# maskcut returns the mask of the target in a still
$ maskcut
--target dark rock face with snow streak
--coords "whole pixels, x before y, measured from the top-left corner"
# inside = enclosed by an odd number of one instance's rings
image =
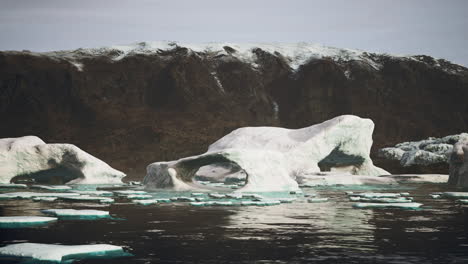
[[[35,134],[49,142],[70,142],[108,162],[112,166],[132,174],[132,170],[139,169],[143,172],[146,164],[156,160],[171,160],[204,152],[210,143],[238,127],[267,125],[294,128],[305,127],[346,113],[372,119],[376,125],[374,135],[375,149],[405,141],[428,137],[459,133],[468,130],[468,69],[426,56],[401,57],[330,48],[306,44],[284,45],[254,45],[218,44],[199,46],[169,43],[141,43],[133,46],[43,53],[19,52],[0,52],[0,119],[2,123],[0,138]]]

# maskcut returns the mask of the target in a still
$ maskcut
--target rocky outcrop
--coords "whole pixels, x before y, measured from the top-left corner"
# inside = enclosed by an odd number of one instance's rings
[[[70,183],[89,184],[112,183],[120,183],[125,174],[112,168],[104,162],[83,151],[74,145],[68,144],[47,144],[39,138],[34,136],[27,136],[18,138],[8,138],[0,139],[0,183],[13,183],[21,181],[26,181],[40,183],[57,184]]]
[[[452,135],[441,138],[436,138],[432,137],[424,140],[399,143],[393,147],[384,148],[379,150],[378,157],[392,161],[397,161],[399,166],[406,168],[413,173],[432,173],[437,172],[447,174],[448,168],[449,158],[452,152],[453,145],[463,138],[468,138],[468,133],[464,133],[457,135]],[[400,171],[397,167],[394,171]]]
[[[454,145],[453,150],[450,157],[450,171],[448,184],[460,187],[468,188],[468,137],[464,137],[458,142]]]
[[[295,130],[273,127],[247,127],[238,129],[220,139],[211,145],[206,153],[169,162],[158,162],[150,164],[147,168],[147,174],[143,182],[146,188],[169,188],[179,190],[187,190],[197,187],[194,178],[200,168],[209,165],[231,163],[231,168],[236,167],[236,171],[243,171],[246,176],[246,184],[238,191],[287,191],[299,189],[295,178],[301,178],[305,175],[322,171],[338,171],[363,175],[376,176],[389,173],[384,170],[374,166],[369,156],[372,143],[372,133],[375,126],[371,120],[349,115],[337,117],[317,125]]]
[[[141,43],[126,47],[120,46],[105,48],[41,53],[12,51],[0,53],[0,119],[2,123],[0,137],[14,137],[31,134],[37,135],[48,142],[70,142],[107,161],[114,167],[133,174],[136,168],[143,167],[155,160],[171,160],[204,152],[210,143],[239,127],[254,126],[275,126],[298,128],[319,123],[342,114],[352,114],[371,119],[376,123],[374,138],[376,149],[408,140],[459,133],[468,129],[468,117],[465,99],[468,95],[468,72],[466,68],[426,56],[394,56],[301,43],[288,45],[256,44],[219,44],[193,45],[181,43]]]

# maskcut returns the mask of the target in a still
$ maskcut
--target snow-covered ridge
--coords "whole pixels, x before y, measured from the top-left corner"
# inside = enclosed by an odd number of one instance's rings
[[[179,48],[185,48],[189,54],[193,54],[207,58],[236,58],[255,67],[259,66],[257,63],[259,49],[272,55],[282,59],[288,63],[292,70],[296,71],[302,65],[312,60],[327,58],[339,63],[346,62],[357,61],[365,64],[377,71],[382,68],[382,59],[389,58],[411,61],[417,61],[425,64],[429,66],[439,68],[447,73],[456,74],[467,71],[465,67],[451,63],[443,59],[435,59],[431,57],[422,55],[396,55],[384,53],[372,53],[356,49],[338,48],[326,46],[319,44],[302,42],[294,43],[235,43],[223,42],[191,43],[168,41],[155,41],[151,42],[140,42],[127,45],[115,45],[106,47],[94,48],[81,48],[74,50],[58,51],[35,53],[37,52],[30,52],[31,55],[52,57],[54,59],[64,59],[68,61],[80,71],[83,71],[84,66],[80,59],[90,57],[105,56],[114,61],[118,61],[123,59],[128,56],[137,55],[159,55],[166,56],[167,52]]]

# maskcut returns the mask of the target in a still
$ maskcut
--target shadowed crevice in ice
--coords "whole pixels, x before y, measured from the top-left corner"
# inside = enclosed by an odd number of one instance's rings
[[[79,171],[70,169],[66,167],[62,166],[58,166],[50,169],[41,170],[36,172],[30,173],[21,174],[16,176],[11,179],[10,183],[21,183],[28,182],[46,184],[64,184],[71,181],[79,179],[84,179],[84,175]]]
[[[26,260],[22,263],[61,263],[63,262],[70,263],[74,260],[92,258],[110,258],[132,256],[132,255],[124,251],[122,247],[106,244],[84,245],[58,245],[34,243],[21,243],[4,246],[0,248],[0,259],[7,259]]]
[[[319,162],[318,163],[318,167],[319,165],[321,171],[329,171],[333,168],[338,168],[336,169],[343,168],[352,166],[356,166],[358,167],[364,163],[366,159],[361,156],[356,155],[348,154],[342,151],[338,145],[328,156],[327,156]]]

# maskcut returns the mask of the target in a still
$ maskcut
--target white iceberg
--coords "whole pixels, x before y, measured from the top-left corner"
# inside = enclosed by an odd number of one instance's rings
[[[410,209],[414,209],[418,208],[422,206],[422,204],[418,203],[357,203],[352,205],[355,208],[395,208]]]
[[[106,256],[112,257],[121,256],[128,256],[128,254],[123,251],[122,247],[106,244],[84,245],[57,245],[33,243],[20,243],[18,244],[12,244],[0,248],[0,256],[4,257],[31,258],[34,260],[40,261],[61,262],[69,257],[78,258],[94,257],[99,256],[101,257]]]
[[[74,218],[89,219],[106,218],[110,217],[109,213],[108,211],[96,210],[88,210],[66,209],[47,209],[45,210],[41,210],[42,213],[49,215],[56,216],[62,218]]]
[[[230,163],[231,167],[246,174],[246,184],[236,191],[242,192],[249,191],[294,191],[300,189],[295,179],[299,176],[322,171],[340,171],[360,175],[376,176],[390,173],[373,165],[369,155],[372,144],[372,134],[375,124],[369,119],[364,119],[350,115],[343,115],[313,126],[300,129],[289,129],[274,127],[246,127],[235,130],[212,144],[206,153],[169,162],[158,162],[150,164],[147,168],[147,174],[142,182],[146,188],[171,188],[177,190],[189,190],[203,187],[195,182],[194,178],[198,170],[204,166],[222,163]]]
[[[33,226],[41,225],[49,223],[57,220],[57,218],[53,217],[28,216],[2,216],[4,217],[0,217],[0,228],[17,228]]]
[[[31,180],[46,183],[58,181],[64,183],[97,184],[104,183],[120,183],[125,174],[112,168],[107,164],[71,144],[47,144],[39,138],[34,136],[27,136],[16,138],[6,138],[0,139],[0,183],[8,183],[23,180]]]

